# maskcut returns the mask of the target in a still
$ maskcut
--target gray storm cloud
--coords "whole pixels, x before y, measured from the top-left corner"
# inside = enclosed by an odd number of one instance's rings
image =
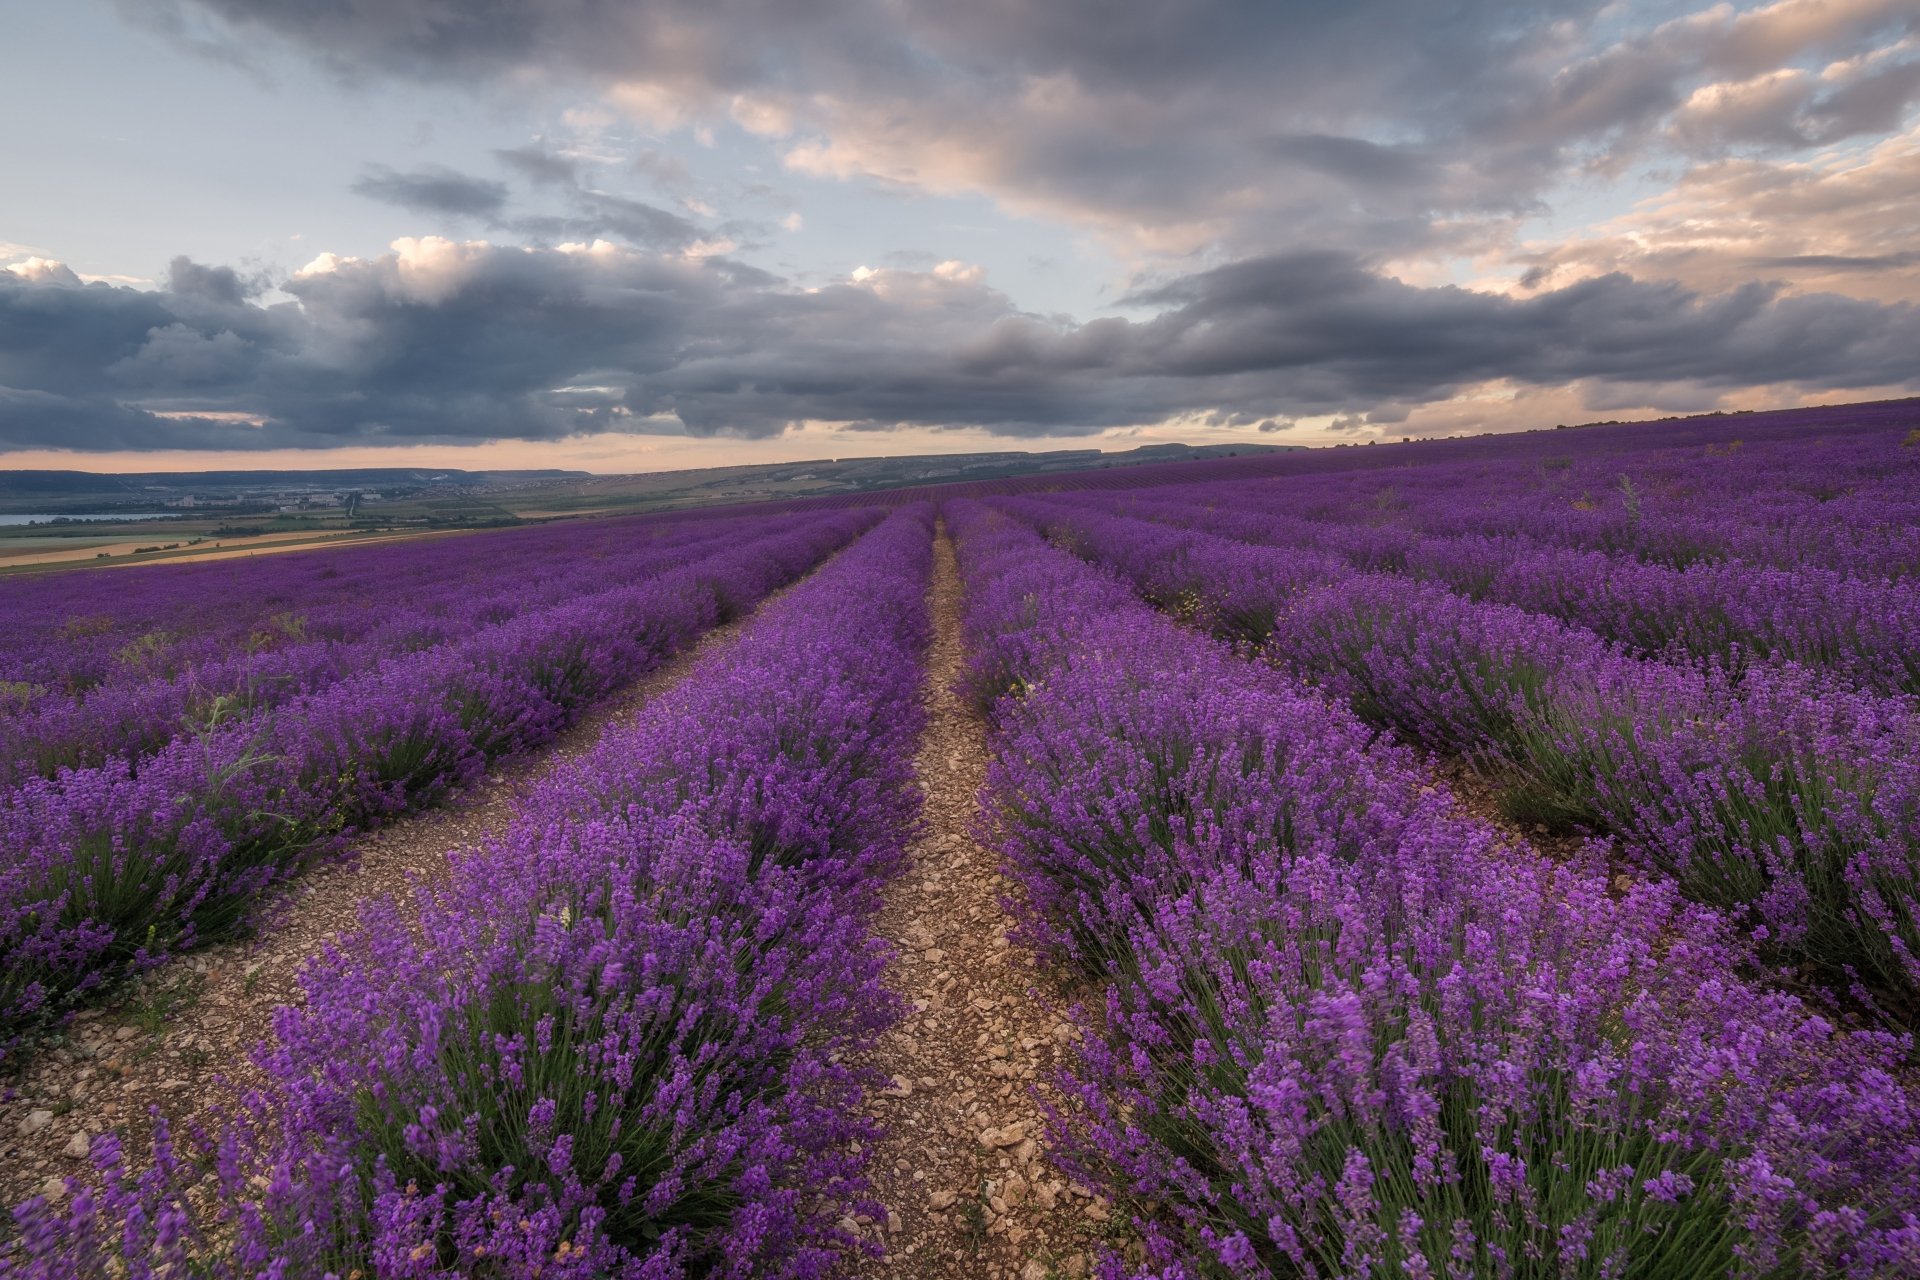
[[[1358,0],[1338,5],[1299,0],[1050,0],[820,0],[816,3],[562,0],[509,6],[486,0],[393,0],[354,6],[289,0],[161,0],[167,10],[205,20],[237,44],[272,37],[353,76],[392,75],[480,86],[537,82],[596,87],[614,100],[669,99],[687,114],[783,121],[790,165],[832,177],[875,176],[941,190],[983,191],[1018,209],[1069,218],[1118,240],[1179,252],[1215,246],[1231,257],[1321,247],[1381,256],[1498,245],[1561,182],[1599,166],[1614,172],[1655,152],[1710,156],[1734,149],[1788,152],[1897,128],[1920,99],[1920,13],[1910,0],[1778,0],[1739,11],[1723,4],[1622,34],[1619,8],[1599,0]]]
[[[412,211],[472,217],[488,217],[498,213],[507,201],[508,189],[505,183],[480,179],[440,166],[430,166],[410,172],[397,172],[385,166],[374,166],[351,187],[355,193]]]
[[[167,291],[0,276],[0,447],[211,448],[558,438],[675,418],[694,434],[771,435],[795,420],[983,427],[1009,435],[1067,434],[1194,413],[1236,423],[1439,399],[1480,380],[1503,378],[1527,385],[1684,383],[1702,389],[1784,383],[1806,389],[1919,384],[1920,314],[1915,308],[1755,284],[1712,295],[1612,274],[1516,299],[1456,288],[1418,288],[1372,272],[1355,256],[1329,252],[1270,256],[1188,275],[1131,299],[1152,317],[1073,323],[1029,314],[967,272],[881,271],[859,281],[806,290],[724,259],[695,260],[611,245],[546,250],[408,240],[376,260],[326,260],[280,284],[293,300],[264,305],[225,285],[219,269],[177,262]],[[265,425],[236,427],[207,414],[259,418]]]
[[[1900,136],[1920,99],[1920,13],[1911,0],[1776,0],[1648,17],[1599,0],[1358,0],[1344,5],[1273,0],[979,0],[777,0],[492,1],[122,0],[122,9],[205,47],[286,47],[353,78],[423,79],[493,95],[546,85],[639,115],[665,101],[682,124],[731,120],[765,138],[789,173],[882,181],[887,191],[967,192],[1089,232],[1145,269],[1118,315],[1076,320],[1031,314],[971,273],[894,269],[822,286],[712,255],[757,233],[692,193],[681,161],[650,148],[588,161],[540,143],[493,150],[493,176],[434,166],[366,169],[353,189],[443,229],[515,244],[406,239],[378,259],[323,259],[272,289],[229,268],[176,260],[161,291],[86,283],[49,265],[0,273],[0,446],[225,447],[553,438],[674,421],[692,433],[767,436],[793,421],[980,426],[1009,436],[1063,434],[1184,417],[1252,427],[1301,416],[1371,413],[1376,423],[1483,383],[1582,388],[1590,403],[1698,404],[1746,386],[1815,391],[1916,386],[1920,135]],[[1546,244],[1522,239],[1569,185],[1635,173],[1669,165],[1665,198]],[[596,188],[594,164],[647,173],[677,199],[674,209]],[[1486,267],[1479,290],[1406,283],[1460,278]]]

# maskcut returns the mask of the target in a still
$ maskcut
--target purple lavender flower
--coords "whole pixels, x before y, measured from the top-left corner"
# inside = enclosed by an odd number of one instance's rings
[[[717,621],[722,609],[758,600],[872,524],[877,513],[858,512],[803,519],[725,525],[691,547],[725,546],[636,582],[606,587],[480,627],[461,639],[383,658],[312,693],[180,735],[147,755],[123,754],[0,790],[0,836],[13,854],[0,871],[0,1053],[21,1033],[161,956],[241,927],[264,889],[338,846],[342,834],[432,801],[470,781],[491,761],[546,741],[585,707],[658,663]]]
[[[924,509],[898,513],[757,619],[745,633],[526,802],[503,838],[459,860],[446,887],[423,894],[412,922],[393,903],[369,906],[360,932],[331,946],[304,972],[305,1003],[278,1012],[276,1045],[260,1057],[271,1084],[220,1132],[197,1141],[193,1162],[163,1150],[156,1175],[106,1204],[25,1208],[19,1253],[0,1275],[100,1275],[164,1263],[178,1238],[220,1242],[195,1251],[208,1275],[622,1276],[824,1276],[852,1244],[834,1224],[867,1207],[858,1151],[875,1137],[862,1104],[868,1077],[847,1064],[896,1014],[878,980],[884,956],[868,928],[882,882],[899,868],[919,807],[910,760],[922,721],[920,656],[928,637],[929,515]]]
[[[957,513],[971,632],[991,649],[997,627],[1027,639],[999,660],[1019,663],[998,706],[989,823],[1023,889],[1024,929],[1050,956],[1112,983],[1054,1119],[1054,1136],[1072,1173],[1134,1204],[1152,1274],[1893,1274],[1912,1248],[1912,1206],[1920,1189],[1920,1109],[1895,1076],[1908,1044],[1879,1032],[1844,1033],[1796,999],[1752,983],[1752,954],[1724,919],[1658,882],[1613,894],[1599,848],[1559,866],[1462,817],[1404,750],[1373,736],[1347,710],[1113,592],[1110,578],[1047,551],[1020,525],[975,507]],[[1054,588],[1043,600],[1026,590],[1040,576]]]

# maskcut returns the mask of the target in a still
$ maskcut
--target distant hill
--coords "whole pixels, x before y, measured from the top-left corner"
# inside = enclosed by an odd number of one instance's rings
[[[1161,444],[1108,453],[1092,449],[822,459],[626,475],[600,475],[549,482],[530,482],[488,499],[493,505],[526,516],[548,517],[579,514],[646,511],[759,501],[841,497],[912,488],[1178,462],[1264,455],[1301,450],[1304,446]],[[379,503],[365,509],[378,514]]]
[[[623,475],[602,475],[558,469],[471,471],[452,468],[385,468],[105,474],[76,471],[0,471],[0,512],[103,513],[143,511],[160,507],[216,509],[243,506],[249,515],[339,496],[362,521],[392,519],[410,523],[458,524],[616,511],[652,510],[774,498],[820,497],[935,484],[1281,452],[1302,446],[1156,444],[1110,453],[1089,449],[826,459]]]
[[[300,471],[280,470],[107,474],[73,470],[0,470],[0,499],[88,499],[106,496],[122,502],[148,502],[192,495],[235,496],[271,492],[331,491],[438,486],[474,488],[585,477],[586,473],[556,469],[516,471],[469,471],[447,468],[367,468]]]

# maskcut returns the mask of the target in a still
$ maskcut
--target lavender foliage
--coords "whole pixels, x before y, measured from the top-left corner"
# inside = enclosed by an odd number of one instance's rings
[[[22,1211],[21,1251],[0,1273],[21,1278],[130,1273],[187,1259],[205,1276],[822,1276],[852,1244],[835,1223],[865,1204],[861,1147],[875,1136],[861,1106],[866,1078],[846,1061],[895,1016],[878,976],[885,955],[867,929],[881,883],[898,868],[919,808],[910,757],[918,734],[930,548],[928,512],[902,511],[785,598],[632,723],[609,729],[597,750],[531,796],[504,837],[458,861],[449,885],[423,894],[415,922],[394,903],[371,908],[360,932],[332,946],[304,973],[305,1004],[279,1011],[276,1045],[262,1057],[272,1085],[190,1161],[166,1134],[153,1172],[57,1210],[38,1202]],[[103,1171],[117,1173],[118,1150],[107,1143]]]
[[[1048,551],[1026,529],[978,508],[957,518],[978,666],[1003,690],[989,791],[993,828],[1024,891],[1028,934],[1056,959],[1112,981],[1054,1127],[1074,1172],[1135,1204],[1150,1275],[1901,1275],[1920,1258],[1920,1113],[1896,1076],[1907,1045],[1881,1033],[1841,1033],[1806,1005],[1744,979],[1751,960],[1724,920],[1655,882],[1616,896],[1596,856],[1558,866],[1459,816],[1408,756],[1308,690],[1115,594],[1115,581]]]
[[[762,528],[751,522],[733,527],[728,547],[629,584],[608,587],[482,628],[464,639],[397,656],[265,713],[217,721],[138,760],[122,754],[100,765],[28,780],[0,794],[0,842],[10,853],[0,871],[0,1054],[20,1035],[141,967],[242,925],[265,888],[338,846],[344,834],[432,801],[470,782],[490,761],[547,741],[585,707],[644,672],[715,623],[723,608],[740,609],[791,579],[874,522],[872,513],[845,513]]]
[[[1272,661],[1414,743],[1465,757],[1502,783],[1511,813],[1526,820],[1613,833],[1627,856],[1699,901],[1736,911],[1775,958],[1808,966],[1844,990],[1859,982],[1902,1003],[1920,994],[1920,712],[1907,698],[1858,692],[1829,672],[1785,662],[1734,665],[1648,661],[1586,629],[1517,607],[1477,600],[1403,575],[1332,568],[1318,549],[1260,546],[1106,513],[1095,503],[1021,499],[998,504],[1120,573],[1149,599],[1229,640],[1258,642]],[[1246,568],[1257,553],[1266,573]]]

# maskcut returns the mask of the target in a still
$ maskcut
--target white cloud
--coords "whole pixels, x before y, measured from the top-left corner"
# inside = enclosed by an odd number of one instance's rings
[[[792,103],[764,95],[738,94],[730,102],[730,115],[735,122],[750,133],[764,137],[786,137],[796,128]]]
[[[943,261],[934,266],[932,274],[939,279],[962,284],[977,284],[984,280],[985,270],[980,265],[967,263],[956,259]]]
[[[437,236],[398,238],[391,243],[393,265],[401,295],[414,302],[436,305],[459,291],[476,272],[484,259],[493,252],[493,246],[483,240],[456,242]]]
[[[37,255],[3,268],[8,272],[29,282],[46,285],[78,286],[83,283],[79,275],[64,263]]]
[[[1631,210],[1563,240],[1525,245],[1518,259],[1541,286],[1555,287],[1621,269],[1642,278],[1675,280],[1695,288],[1717,292],[1757,278],[1782,280],[1794,290],[1832,292],[1892,303],[1920,298],[1920,125],[1861,152],[1837,151],[1807,160],[1778,160],[1755,156],[1725,158],[1691,167],[1674,185]]]

